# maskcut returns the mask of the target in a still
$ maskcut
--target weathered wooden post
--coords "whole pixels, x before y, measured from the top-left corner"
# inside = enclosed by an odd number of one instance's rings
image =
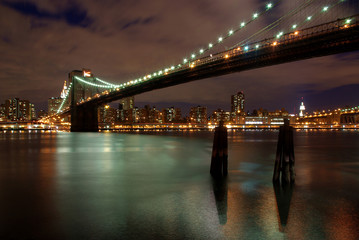
[[[219,126],[215,128],[214,138],[213,145],[211,163],[210,171],[211,175],[215,178],[223,177],[228,175],[228,149],[227,128],[223,125],[223,121],[220,121]]]
[[[293,132],[293,128],[289,124],[289,120],[285,118],[284,125],[280,127],[278,141],[277,146],[277,150],[275,164],[273,178],[273,182],[279,182],[281,177],[281,182],[284,183],[295,182],[295,173],[294,166],[295,160],[294,155]]]

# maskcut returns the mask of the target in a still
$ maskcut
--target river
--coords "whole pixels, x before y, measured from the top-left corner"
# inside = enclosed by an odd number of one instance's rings
[[[359,130],[301,130],[294,132],[296,181],[293,187],[274,188],[272,179],[278,132],[273,130],[233,130],[228,132],[229,176],[225,182],[213,181],[209,173],[213,136],[213,132],[203,131],[143,132],[121,133],[116,132],[88,133],[48,132],[0,132],[0,239],[338,239],[359,240]]]

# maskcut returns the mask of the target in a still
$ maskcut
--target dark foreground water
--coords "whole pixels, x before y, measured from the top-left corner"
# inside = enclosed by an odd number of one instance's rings
[[[359,131],[301,131],[295,133],[295,148],[297,181],[293,188],[274,188],[271,181],[276,149],[277,131],[237,131],[229,133],[229,177],[225,183],[213,182],[209,174],[213,132],[175,132],[138,134],[110,133],[0,133],[0,239],[336,239],[359,240]]]

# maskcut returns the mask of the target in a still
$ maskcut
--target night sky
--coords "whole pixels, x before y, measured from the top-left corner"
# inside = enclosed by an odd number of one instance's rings
[[[243,19],[249,19],[253,12],[263,6],[266,1],[232,0],[213,1],[205,0],[152,0],[104,0],[100,1],[74,0],[63,1],[35,0],[30,1],[0,0],[0,102],[4,103],[5,99],[17,97],[30,100],[38,110],[47,108],[47,98],[59,96],[60,92],[69,72],[76,69],[88,68],[99,78],[114,83],[121,83],[178,63],[193,51],[213,40]],[[167,107],[173,106],[186,107],[200,105],[208,106],[210,111],[218,107],[230,110],[230,96],[239,91],[244,91],[247,110],[263,107],[271,111],[284,107],[292,113],[297,113],[302,96],[308,110],[324,109],[348,105],[355,106],[359,105],[359,51],[257,69],[180,85],[135,96],[137,106],[141,107],[145,104]]]

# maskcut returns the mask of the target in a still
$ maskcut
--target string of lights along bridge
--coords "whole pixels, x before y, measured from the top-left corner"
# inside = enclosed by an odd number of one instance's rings
[[[357,26],[359,21],[359,1],[355,0],[309,0],[287,1],[280,0],[265,3],[261,8],[254,11],[245,18],[239,20],[238,24],[211,41],[188,54],[179,62],[146,74],[141,77],[119,84],[110,83],[99,78],[93,78],[91,75],[73,76],[79,83],[105,90],[93,97],[100,98],[107,95],[111,92],[120,92],[130,87],[137,86],[152,81],[158,81],[165,77],[168,78],[182,72],[234,57],[240,58],[257,51],[270,47],[274,50],[282,44],[299,40],[318,34],[324,31],[339,30],[343,30]],[[68,91],[57,112],[59,114],[69,110],[69,108],[64,108],[65,104],[68,100],[70,92],[73,86],[72,81],[68,87]],[[78,105],[93,99],[90,97]]]

